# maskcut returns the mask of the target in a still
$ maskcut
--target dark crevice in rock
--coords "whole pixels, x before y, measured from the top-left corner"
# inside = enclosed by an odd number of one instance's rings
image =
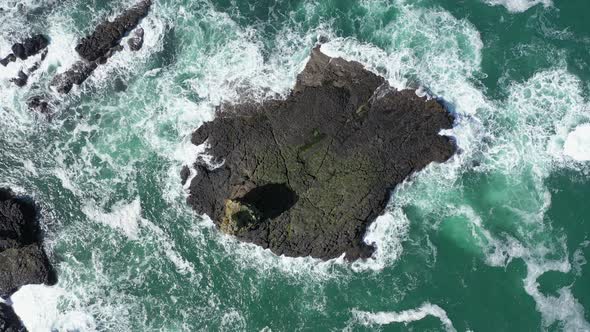
[[[298,201],[298,195],[285,184],[268,184],[262,186],[256,187],[239,199],[239,202],[252,206],[260,213],[263,220],[276,218],[289,209]]]

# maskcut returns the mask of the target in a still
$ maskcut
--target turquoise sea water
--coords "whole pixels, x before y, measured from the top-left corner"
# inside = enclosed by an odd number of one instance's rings
[[[22,64],[0,67],[0,184],[34,196],[42,208],[49,252],[60,277],[55,287],[26,286],[13,296],[14,308],[31,331],[566,331],[590,331],[590,219],[589,140],[590,106],[590,2],[583,0],[322,0],[155,0],[149,16],[141,22],[147,40],[139,53],[123,50],[67,97],[58,97],[53,117],[38,116],[26,109],[26,98],[45,90],[50,79],[76,61],[75,42],[104,18],[113,17],[135,1],[78,0],[0,1],[0,57],[8,54],[11,44],[34,32],[50,36],[49,54],[26,88],[18,89],[9,82]],[[461,152],[448,163],[429,167],[396,189],[387,213],[372,225],[366,239],[379,248],[372,259],[351,264],[338,260],[328,262],[280,257],[220,234],[210,221],[190,211],[177,173],[199,152],[189,141],[190,133],[204,121],[212,119],[216,104],[250,99],[259,100],[287,94],[319,35],[330,39],[321,49],[330,55],[358,61],[387,78],[397,88],[419,88],[444,99],[458,118],[453,132]]]

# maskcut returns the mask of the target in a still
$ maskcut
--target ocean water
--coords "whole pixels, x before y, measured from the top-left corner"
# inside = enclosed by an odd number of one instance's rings
[[[57,286],[27,285],[11,297],[15,309],[31,331],[590,331],[590,185],[590,46],[589,1],[577,0],[155,0],[149,16],[141,22],[146,40],[141,52],[121,51],[66,97],[54,96],[54,114],[47,119],[26,108],[26,99],[45,90],[52,77],[76,61],[75,42],[102,20],[116,16],[134,0],[0,0],[0,57],[9,53],[11,44],[34,32],[50,36],[49,55],[21,90],[8,81],[23,66],[31,66],[38,58],[0,68],[0,184],[33,196],[39,202],[47,235],[46,245],[60,277]],[[321,49],[329,55],[355,60],[387,78],[396,88],[410,88],[442,98],[456,117],[455,128],[445,133],[454,136],[461,151],[446,164],[432,165],[396,188],[386,213],[372,224],[365,240],[378,246],[374,258],[349,264],[341,259],[323,262],[307,258],[284,258],[220,234],[209,219],[190,211],[178,175],[182,165],[191,163],[199,150],[190,144],[190,135],[201,123],[213,119],[216,104],[286,95],[320,35],[330,40]]]

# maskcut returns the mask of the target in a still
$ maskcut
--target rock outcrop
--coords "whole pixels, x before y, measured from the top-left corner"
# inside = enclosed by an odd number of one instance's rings
[[[0,65],[7,66],[11,62],[15,62],[17,58],[25,60],[29,57],[37,54],[44,49],[49,45],[49,41],[44,35],[38,34],[31,37],[27,38],[21,43],[14,43],[11,49],[12,53],[0,60]]]
[[[26,39],[23,43],[17,43],[12,46],[12,51],[15,56],[21,60],[25,60],[29,57],[38,54],[42,50],[46,48],[49,44],[49,40],[45,36],[38,34]]]
[[[22,323],[18,317],[13,310],[12,307],[3,303],[0,303],[0,331],[5,332],[25,332],[26,330]]]
[[[83,83],[92,73],[96,69],[98,65],[94,62],[78,61],[70,68],[66,71],[60,74],[56,75],[53,79],[51,83],[59,93],[66,94],[70,92],[74,84],[79,85]]]
[[[55,284],[56,276],[42,246],[41,232],[39,227],[35,205],[27,199],[15,196],[10,190],[0,188],[0,297],[7,297],[24,285],[29,284]]]
[[[18,59],[25,60],[32,56],[36,55],[45,49],[41,56],[41,61],[43,61],[47,53],[47,47],[49,44],[49,40],[44,36],[39,34],[25,39],[22,43],[15,43],[12,47],[12,53],[0,60],[0,65],[7,66],[11,62],[16,62]],[[20,88],[26,85],[29,77],[29,74],[37,70],[40,65],[40,62],[36,62],[31,68],[26,69],[26,72],[22,70],[18,71],[17,76],[9,80]]]
[[[64,72],[55,76],[50,84],[60,93],[65,94],[69,93],[74,85],[81,85],[92,73],[100,64],[104,64],[117,52],[121,51],[123,47],[120,43],[122,38],[132,31],[147,14],[151,5],[151,0],[143,0],[131,8],[125,11],[112,22],[106,21],[98,25],[95,29],[92,34],[82,39],[75,49],[82,58],[70,68]],[[142,32],[137,32],[130,38],[128,42],[133,51],[135,46],[140,48],[143,43],[143,29],[136,29]]]
[[[92,34],[82,39],[75,49],[81,57],[88,61],[95,61],[104,56],[108,53],[110,49],[118,45],[121,39],[137,26],[140,20],[146,16],[152,3],[151,0],[143,0],[133,7],[127,10],[119,16],[113,22],[107,21],[98,25]]]
[[[28,76],[29,75],[25,74],[21,69],[18,73],[16,78],[12,78],[10,81],[14,83],[19,87],[22,87],[26,85],[28,80]]]
[[[439,135],[440,130],[452,128],[453,118],[438,101],[419,97],[411,90],[396,91],[383,78],[365,69],[361,64],[327,56],[315,47],[304,70],[299,75],[292,93],[284,100],[268,100],[258,104],[224,105],[219,108],[215,119],[202,125],[191,137],[194,145],[207,144],[206,152],[213,160],[198,159],[194,166],[196,173],[190,184],[188,202],[196,211],[209,215],[222,232],[269,249],[278,255],[295,256],[310,256],[322,259],[336,258],[345,253],[348,260],[369,257],[375,249],[362,241],[367,227],[382,213],[389,200],[392,189],[412,174],[419,171],[432,162],[445,162],[455,153],[455,146],[449,138]],[[185,168],[180,176],[186,181],[189,171]]]

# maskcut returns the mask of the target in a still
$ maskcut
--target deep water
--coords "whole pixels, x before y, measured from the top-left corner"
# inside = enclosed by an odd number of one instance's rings
[[[22,90],[10,83],[22,63],[0,68],[0,184],[33,196],[42,208],[47,247],[60,277],[55,287],[26,286],[12,297],[15,309],[31,331],[408,331],[590,331],[590,206],[587,201],[590,196],[590,132],[585,124],[590,122],[590,2],[583,0],[248,0],[155,0],[149,16],[141,22],[146,38],[142,51],[118,53],[66,97],[57,97],[53,116],[46,117],[27,110],[26,99],[46,89],[50,79],[76,61],[75,43],[100,21],[116,15],[135,1],[79,0],[0,0],[0,56],[8,55],[11,44],[35,32],[50,36],[49,55]],[[182,165],[191,163],[199,149],[190,144],[190,132],[212,117],[218,104],[287,95],[319,35],[330,41],[321,48],[326,54],[357,60],[387,78],[396,88],[412,88],[442,98],[458,120],[452,132],[461,151],[448,163],[430,166],[396,189],[387,213],[372,225],[365,241],[378,245],[373,259],[353,263],[285,258],[219,234],[210,220],[197,215],[187,206],[179,175]]]

